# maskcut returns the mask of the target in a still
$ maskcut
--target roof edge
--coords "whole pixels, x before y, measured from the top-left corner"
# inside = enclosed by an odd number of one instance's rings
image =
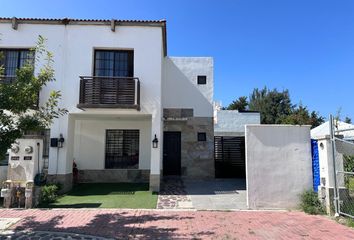
[[[112,21],[113,21],[118,24],[124,25],[125,24],[132,25],[136,24],[136,25],[159,26],[163,26],[166,21],[165,19],[157,20],[132,20],[110,19],[84,19],[62,18],[23,18],[11,17],[13,18],[7,17],[0,17],[0,22],[9,23],[10,23],[15,19],[18,23],[27,24],[61,24],[68,25],[79,24],[90,25],[110,25]]]
[[[65,25],[103,25],[110,26],[113,32],[116,26],[138,26],[157,27],[161,27],[162,29],[163,52],[164,56],[167,56],[167,32],[166,21],[165,19],[157,20],[132,20],[110,19],[112,20],[104,19],[82,19],[60,18],[55,19],[47,18],[34,18],[0,17],[0,23],[7,23],[12,24],[12,26],[16,31],[18,24],[42,24]]]

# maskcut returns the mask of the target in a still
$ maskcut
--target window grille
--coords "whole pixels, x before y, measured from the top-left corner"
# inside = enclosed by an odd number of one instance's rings
[[[106,144],[105,169],[137,169],[139,165],[139,130],[129,130],[111,129],[106,131]]]

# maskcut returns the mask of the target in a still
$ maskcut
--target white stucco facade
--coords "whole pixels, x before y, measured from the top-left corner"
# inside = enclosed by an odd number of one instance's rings
[[[162,99],[163,97],[163,108],[194,108],[194,117],[213,117],[213,105],[212,107],[213,99],[214,86],[213,69],[213,58],[209,57],[166,57],[164,60],[164,77]],[[206,84],[198,84],[197,79],[198,76],[206,76]]]
[[[353,124],[349,124],[341,121],[335,121],[335,129],[341,131],[336,134],[342,135],[344,139],[351,141],[353,141],[354,139],[354,130],[348,130],[350,129],[354,129],[354,125]],[[311,129],[311,138],[316,139],[322,138],[325,136],[329,136],[330,134],[330,126],[329,121],[326,121],[326,122],[315,128]]]
[[[59,106],[68,110],[68,114],[55,120],[50,129],[50,138],[58,138],[61,133],[65,140],[62,148],[50,148],[48,164],[48,175],[64,175],[72,173],[72,166],[74,158],[81,170],[104,170],[105,134],[106,129],[136,129],[140,130],[139,161],[139,170],[149,170],[155,179],[159,178],[162,167],[163,122],[162,113],[163,108],[184,108],[193,109],[195,117],[213,117],[212,103],[213,99],[213,58],[173,58],[166,56],[166,24],[164,20],[158,21],[120,21],[72,20],[16,19],[15,25],[12,19],[2,18],[0,22],[0,49],[27,49],[35,47],[39,34],[45,38],[46,49],[52,53],[54,59],[55,81],[49,83],[40,93],[40,104],[44,103],[48,97],[51,90],[60,90],[62,95]],[[78,108],[80,88],[80,76],[94,76],[95,50],[133,50],[134,77],[140,80],[140,109],[99,108],[82,109]],[[207,85],[197,85],[197,75],[207,76]],[[159,141],[158,148],[152,148],[151,142],[155,135]],[[39,70],[43,62],[43,58],[36,66],[35,72]]]
[[[74,157],[79,169],[83,167],[88,170],[100,170],[105,169],[105,138],[107,129],[139,129],[139,169],[150,169],[151,146],[151,118],[145,118],[141,119],[137,118],[127,118],[129,119],[117,120],[110,119],[90,120],[80,120],[76,121],[75,132],[75,146]],[[91,150],[95,148],[95,152]]]
[[[71,114],[84,112],[76,107],[79,101],[79,76],[93,76],[93,57],[95,49],[125,49],[134,50],[134,76],[139,78],[141,82],[141,111],[111,110],[106,111],[117,114],[151,114],[153,119],[151,131],[161,138],[161,91],[163,54],[162,33],[161,27],[125,26],[118,27],[113,33],[108,26],[76,25],[50,24],[19,24],[18,29],[13,29],[10,23],[6,24],[2,23],[0,27],[0,32],[2,36],[0,43],[0,48],[31,48],[35,46],[39,34],[47,39],[46,44],[47,50],[53,53],[55,74],[56,81],[47,85],[41,93],[41,103],[43,103],[51,90],[61,90],[62,96],[59,106],[69,110],[69,114],[55,121],[51,129],[51,137],[58,137],[61,132],[68,143],[60,150],[58,157],[55,148],[50,148],[49,167],[49,173],[63,174],[71,172],[73,156],[69,156],[67,146],[74,144],[69,136],[69,128],[68,119]],[[161,153],[159,149],[151,153],[153,161],[159,162]],[[101,111],[89,110],[94,111],[99,115]],[[156,173],[159,169],[152,168]],[[58,158],[58,167],[55,166]]]

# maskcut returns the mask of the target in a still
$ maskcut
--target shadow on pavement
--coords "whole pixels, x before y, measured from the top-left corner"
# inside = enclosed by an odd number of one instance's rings
[[[41,205],[42,208],[98,208],[103,204],[99,203],[79,203],[77,204],[62,204],[54,205],[56,204]]]
[[[245,191],[246,189],[246,180],[244,179],[214,179],[212,180],[184,180],[184,183],[185,189],[188,195],[206,195],[227,194],[239,194],[240,191]]]
[[[20,224],[13,229],[16,231],[46,231],[61,232],[85,234],[96,236],[108,237],[112,237],[120,239],[134,238],[145,239],[160,239],[183,238],[187,237],[177,233],[178,228],[164,228],[158,227],[158,221],[166,222],[170,220],[181,221],[189,219],[193,221],[194,217],[183,217],[176,215],[163,216],[156,214],[141,214],[133,215],[126,212],[120,213],[105,213],[96,215],[89,223],[82,225],[78,222],[77,226],[65,227],[65,221],[69,221],[66,216],[62,215],[54,216],[48,221],[40,221],[34,217],[28,217],[23,219]],[[202,239],[215,233],[210,231],[206,232],[204,231],[194,234],[195,239]]]

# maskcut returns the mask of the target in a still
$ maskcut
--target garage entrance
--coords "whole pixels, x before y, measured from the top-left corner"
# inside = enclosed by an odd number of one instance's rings
[[[243,136],[232,137],[226,136],[214,136],[214,148],[215,170],[215,178],[246,178],[245,165],[245,137]]]

